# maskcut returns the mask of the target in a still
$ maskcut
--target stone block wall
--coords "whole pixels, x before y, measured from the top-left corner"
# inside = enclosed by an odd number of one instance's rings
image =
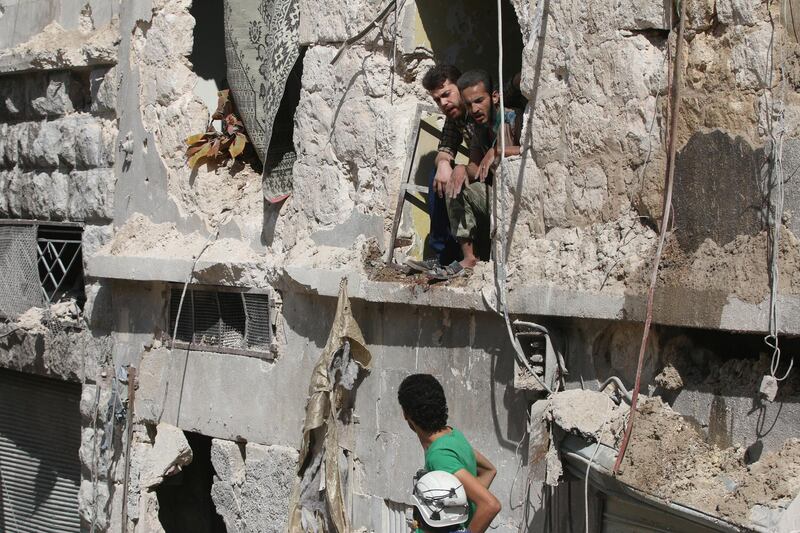
[[[0,189],[3,199],[0,209],[0,217],[63,221],[81,221],[98,225],[108,224],[112,218],[115,182],[114,165],[116,136],[115,97],[115,72],[113,68],[104,68],[5,75],[0,84]]]

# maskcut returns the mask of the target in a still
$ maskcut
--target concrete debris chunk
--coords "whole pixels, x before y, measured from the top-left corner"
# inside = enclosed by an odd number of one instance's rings
[[[27,331],[32,334],[45,333],[48,329],[43,325],[44,311],[42,308],[32,307],[18,317],[16,321],[16,327]]]
[[[655,381],[658,386],[669,391],[673,391],[681,389],[684,385],[682,377],[676,368],[672,365],[668,363],[655,378]]]
[[[155,442],[141,474],[141,488],[152,488],[160,484],[164,478],[178,473],[182,467],[191,463],[193,458],[192,450],[182,430],[169,424],[161,423],[157,426]]]
[[[289,499],[292,492],[298,455],[297,450],[279,445],[266,446],[253,443],[244,444],[218,439],[212,439],[211,459],[216,473],[211,491],[211,495],[216,509],[222,518],[229,533],[266,533],[276,531],[285,531],[288,517]]]
[[[601,392],[588,390],[575,389],[560,392],[554,395],[551,400],[550,419],[563,430],[568,433],[576,434],[596,440],[601,437],[600,433],[605,425],[604,435],[615,435],[620,433],[628,408],[625,404],[617,406],[609,396]]]
[[[744,448],[738,447],[721,448],[707,441],[696,424],[680,415],[657,397],[640,400],[635,426],[618,480],[663,499],[721,517],[730,522],[746,527],[759,526],[761,530],[775,531],[775,526],[787,511],[793,497],[800,493],[800,439],[789,437],[777,451],[762,454],[756,462],[747,462]]]

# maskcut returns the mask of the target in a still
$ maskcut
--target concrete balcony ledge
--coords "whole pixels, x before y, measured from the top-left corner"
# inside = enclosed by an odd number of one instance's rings
[[[439,307],[492,312],[496,306],[493,280],[486,281],[483,287],[451,287],[444,285],[421,286],[398,282],[372,281],[364,272],[353,270],[329,270],[288,265],[284,284],[286,289],[333,297],[338,294],[340,280],[345,276],[348,280],[348,292],[351,298],[377,303],[390,303]],[[692,291],[676,287],[664,287],[656,292],[653,316],[654,322],[667,325],[747,332],[764,332],[768,329],[769,300],[756,304],[743,301],[734,296],[718,294],[713,291]],[[614,320],[645,321],[646,295],[631,294],[627,295],[596,293],[543,284],[509,287],[508,306],[511,314]],[[800,334],[800,297],[792,295],[779,295],[780,328],[783,333],[793,335]]]
[[[194,269],[192,283],[259,288],[273,287],[284,292],[334,297],[338,294],[340,281],[347,277],[349,297],[373,303],[386,303],[492,312],[496,306],[493,279],[472,279],[467,286],[454,287],[443,284],[428,285],[398,281],[374,281],[362,270],[347,267],[327,269],[301,265],[271,265],[266,261],[221,262],[201,259]],[[694,291],[677,287],[663,287],[657,290],[653,318],[654,322],[666,325],[759,333],[767,330],[769,307],[768,299],[756,304],[714,291]],[[643,321],[645,317],[646,294],[607,294],[576,290],[552,285],[537,285],[511,286],[508,293],[508,306],[511,314],[593,319]],[[189,257],[173,258],[107,255],[99,254],[87,260],[87,275],[97,278],[185,283],[195,259]],[[800,296],[782,294],[779,298],[780,331],[790,335],[800,335]]]
[[[86,260],[86,273],[89,277],[147,282],[163,282],[186,283],[194,263],[193,257],[130,256],[97,254]],[[246,287],[263,287],[266,283],[266,268],[253,261],[222,263],[213,259],[205,260],[201,258],[194,267],[192,279],[192,283],[215,285]]]

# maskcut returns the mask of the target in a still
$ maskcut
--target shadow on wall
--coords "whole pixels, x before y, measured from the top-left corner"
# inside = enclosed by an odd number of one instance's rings
[[[525,437],[528,401],[525,393],[514,390],[514,352],[508,340],[502,319],[492,314],[399,305],[375,304],[352,300],[352,308],[373,356],[373,367],[370,379],[379,379],[383,372],[397,377],[397,385],[402,377],[417,372],[430,373],[440,378],[452,403],[456,394],[462,399],[450,408],[455,420],[460,412],[468,420],[467,413],[490,412],[498,444],[507,450],[516,450],[520,440]],[[292,327],[295,334],[307,339],[315,346],[310,353],[314,354],[324,346],[334,314],[336,299],[297,295],[285,300],[283,310],[286,327]],[[308,308],[314,308],[317,320],[308,320]],[[385,397],[392,402],[397,390],[387,390]]]
[[[190,11],[196,22],[193,32],[193,47],[189,59],[192,64],[193,72],[200,78],[193,91],[206,103],[209,113],[213,113],[217,106],[217,91],[227,88],[227,62],[225,54],[224,27],[223,22],[224,16],[222,0],[210,0],[203,2],[193,2]]]
[[[732,137],[719,129],[709,133],[695,132],[677,155],[676,162],[674,201],[676,236],[683,250],[689,253],[695,252],[705,239],[711,239],[721,246],[733,241],[738,235],[754,235],[765,229],[763,213],[767,192],[761,190],[762,177],[767,169],[767,158],[764,148],[755,149],[741,137]]]
[[[800,379],[794,371],[781,385],[775,403],[761,401],[758,391],[762,377],[769,373],[770,355],[761,334],[744,334],[721,331],[661,326],[653,326],[642,375],[642,392],[659,396],[696,425],[709,441],[722,448],[737,444],[748,444],[747,459],[756,461],[765,447],[774,449],[790,431],[788,422],[800,402]],[[629,389],[633,386],[642,330],[642,323],[593,320],[564,320],[560,329],[570,332],[570,349],[565,357],[572,387],[581,386],[592,389],[611,376],[618,376]],[[800,338],[780,338],[783,354],[794,354],[800,349]],[[788,365],[788,359],[785,355],[776,374],[782,375]]]

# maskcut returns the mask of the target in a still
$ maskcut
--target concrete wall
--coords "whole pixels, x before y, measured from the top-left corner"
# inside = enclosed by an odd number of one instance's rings
[[[353,309],[373,355],[373,368],[357,389],[353,433],[358,469],[355,492],[364,498],[409,503],[408,481],[423,463],[423,451],[404,420],[395,396],[398,384],[404,377],[413,372],[431,372],[442,381],[449,400],[451,423],[465,432],[475,447],[483,451],[501,470],[496,483],[497,493],[513,499],[521,498],[522,483],[510,487],[524,459],[516,453],[519,442],[525,438],[527,402],[523,394],[510,388],[514,369],[509,346],[503,340],[502,321],[484,313],[472,313],[393,305],[363,305],[355,302]],[[299,443],[311,371],[326,340],[335,309],[335,300],[286,293],[279,327],[285,332],[280,355],[275,361],[225,354],[179,350],[170,351],[167,345],[145,351],[139,364],[141,385],[137,394],[136,413],[142,422],[152,424],[163,422],[220,439],[295,448]],[[502,531],[517,530],[520,510],[504,499],[505,511],[498,521]],[[371,515],[355,515],[353,524],[374,527]],[[123,297],[114,301],[124,307],[132,307]]]

